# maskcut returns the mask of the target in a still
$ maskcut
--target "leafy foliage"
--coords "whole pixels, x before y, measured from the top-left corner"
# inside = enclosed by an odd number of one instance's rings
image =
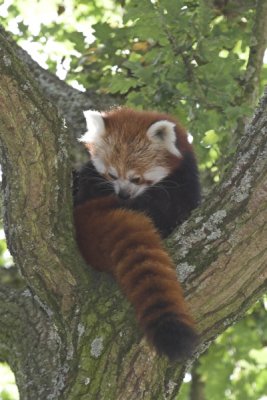
[[[236,400],[255,400],[264,399],[267,392],[267,335],[266,337],[267,327],[266,313],[267,305],[267,297],[257,303],[250,310],[245,318],[230,328],[216,340],[199,360],[197,372],[201,379],[203,386],[205,399],[219,400],[223,399]],[[190,385],[195,383],[191,381],[184,384],[181,392],[179,396],[179,400],[186,400],[190,398],[189,395]]]
[[[84,86],[105,92],[127,94],[126,103],[132,107],[163,110],[178,116],[193,134],[197,152],[202,168],[213,166],[228,146],[229,138],[236,128],[238,119],[249,113],[249,105],[242,101],[243,89],[242,82],[245,72],[252,27],[255,13],[255,2],[250,2],[245,10],[233,19],[219,13],[212,1],[191,1],[177,0],[145,1],[131,0],[126,3],[121,25],[115,25],[101,21],[94,25],[96,39],[89,47],[87,53],[83,60],[73,60],[72,68],[68,75],[72,78],[80,67],[82,76],[86,76]],[[212,171],[217,174],[216,166]]]
[[[17,388],[15,384],[15,379],[14,375],[10,369],[9,369],[8,365],[4,363],[0,363],[0,400],[18,400],[19,396]]]
[[[222,335],[218,339],[216,344],[212,345],[207,354],[200,359],[200,363],[199,372],[203,378],[205,385],[205,393],[207,399],[220,400],[224,398],[231,400],[256,400],[267,394],[267,335],[266,304],[262,301],[256,304],[247,317],[234,326],[230,328]]]
[[[12,263],[12,258],[7,248],[7,246],[3,229],[1,229],[0,230],[0,268],[3,267],[9,267]],[[1,228],[1,224],[0,227]]]

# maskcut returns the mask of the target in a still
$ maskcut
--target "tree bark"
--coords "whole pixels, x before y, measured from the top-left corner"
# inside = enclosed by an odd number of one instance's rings
[[[64,383],[64,368],[68,369],[68,362],[65,352],[64,343],[62,343],[61,338],[44,309],[40,307],[40,303],[35,295],[29,289],[19,290],[11,289],[2,285],[0,288],[0,299],[1,303],[0,312],[1,321],[0,338],[0,352],[1,358],[7,361],[16,374],[16,381],[19,388],[21,399],[58,399]]]
[[[194,361],[190,359],[186,365],[170,364],[166,359],[158,357],[142,338],[131,308],[109,276],[93,271],[82,262],[73,237],[69,155],[69,137],[56,110],[44,97],[26,67],[15,54],[12,43],[1,33],[0,38],[0,128],[1,160],[4,176],[4,195],[5,227],[9,248],[29,288],[11,288],[4,284],[0,288],[1,333],[0,358],[6,359],[14,369],[22,400],[63,399],[129,400],[176,399],[185,369]],[[248,130],[244,133],[231,167],[218,187],[210,193],[202,207],[166,241],[166,246],[172,254],[201,338],[196,357],[203,352],[215,337],[242,316],[246,310],[267,288],[267,248],[266,244],[267,210],[267,146],[266,137],[267,115],[267,96],[266,92]]]
[[[27,65],[40,90],[51,103],[55,105],[67,122],[68,126],[75,138],[80,133],[84,132],[86,126],[82,111],[89,109],[106,109],[117,104],[122,102],[122,98],[118,96],[104,95],[106,96],[100,95],[91,91],[82,92],[68,85],[50,72],[43,68],[30,57],[30,55],[13,41],[8,33],[0,26],[0,33],[8,40],[10,45],[16,53],[19,58]]]

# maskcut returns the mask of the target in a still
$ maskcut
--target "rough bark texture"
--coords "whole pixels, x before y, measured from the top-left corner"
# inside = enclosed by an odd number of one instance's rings
[[[4,286],[0,286],[0,299],[1,303],[0,314],[1,319],[0,342],[0,350],[1,358],[8,362],[16,374],[16,379],[20,392],[20,399],[57,399],[64,384],[64,373],[68,368],[68,363],[63,342],[55,327],[52,323],[45,310],[43,310],[37,298],[29,289],[19,290],[15,290]],[[47,393],[47,387],[51,388]]]
[[[77,131],[84,132],[86,126],[82,111],[89,109],[106,109],[123,100],[117,96],[100,95],[92,91],[88,91],[84,93],[79,91],[68,85],[63,81],[43,68],[32,59],[27,52],[17,45],[9,36],[9,34],[0,27],[0,32],[2,32],[9,41],[19,57],[28,67],[36,81],[40,90],[52,103],[57,105],[57,108],[61,114],[65,118],[69,128],[73,131],[73,135],[77,137]]]
[[[28,287],[16,288],[3,283],[0,287],[1,344],[0,356],[10,363],[16,375],[22,400],[62,399],[129,400],[175,399],[186,367],[168,363],[166,359],[160,359],[141,337],[131,308],[109,277],[92,271],[84,265],[77,251],[73,237],[70,186],[70,169],[68,159],[68,135],[55,110],[39,91],[27,69],[17,58],[3,32],[0,36],[0,127],[1,161],[4,173],[5,225],[9,246]],[[267,289],[267,249],[266,244],[267,210],[267,147],[266,136],[267,114],[267,92],[250,126],[243,136],[231,168],[218,188],[209,195],[204,205],[165,242],[177,265],[178,274],[183,282],[191,309],[196,319],[201,341],[197,356],[217,335],[242,316],[245,310]]]
[[[78,163],[85,157],[85,151],[83,152],[75,139],[85,132],[86,127],[85,120],[83,116],[83,111],[90,109],[107,109],[119,103],[122,103],[123,99],[118,96],[102,96],[96,93],[89,91],[84,93],[79,91],[68,85],[63,81],[43,68],[34,61],[32,59],[27,52],[20,47],[13,41],[8,33],[0,26],[0,33],[2,33],[8,41],[17,55],[27,66],[39,89],[43,94],[52,104],[56,106],[57,110],[67,123],[69,132],[69,139],[71,142],[71,154]]]

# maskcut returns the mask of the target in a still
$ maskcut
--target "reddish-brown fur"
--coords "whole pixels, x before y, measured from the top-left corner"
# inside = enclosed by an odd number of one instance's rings
[[[193,330],[193,321],[189,313],[183,297],[182,289],[177,279],[174,266],[168,254],[164,249],[159,235],[150,219],[141,213],[119,208],[117,197],[110,196],[91,200],[75,208],[74,213],[77,240],[81,252],[86,262],[97,270],[106,271],[112,274],[135,309],[137,318],[148,338],[156,347],[159,352],[165,352],[170,358],[175,357],[186,356],[191,353],[196,337]],[[172,341],[172,331],[176,337],[176,331],[168,328],[174,319],[182,329],[181,337],[173,339],[181,341],[181,348],[172,351],[172,343],[166,343],[171,349],[164,350],[156,337],[158,330],[161,342],[161,333],[164,329],[164,323]]]
[[[176,128],[178,144],[178,148],[182,153],[188,150],[192,151],[192,146],[188,143],[186,130],[175,118],[168,114],[146,111],[139,111],[123,107],[121,108],[116,108],[108,112],[103,113],[103,117],[105,118],[105,125],[108,132],[118,132],[117,136],[117,140],[121,140],[123,142],[130,140],[135,140],[139,135],[140,141],[146,139],[146,132],[149,126],[157,121],[166,120],[176,124]]]
[[[177,146],[181,154],[187,151],[193,152],[192,147],[187,138],[187,134],[185,129],[176,119],[169,115],[146,111],[138,111],[127,108],[118,108],[101,114],[105,122],[105,127],[106,131],[100,146],[90,143],[85,145],[89,150],[92,155],[96,152],[105,161],[106,165],[116,166],[121,177],[125,177],[127,171],[133,167],[138,174],[142,177],[146,170],[154,166],[166,166],[170,171],[178,168],[182,160],[182,157],[177,157],[170,153],[167,149],[162,146],[154,147],[151,143],[146,133],[150,125],[158,121],[167,120],[176,124],[176,130]]]

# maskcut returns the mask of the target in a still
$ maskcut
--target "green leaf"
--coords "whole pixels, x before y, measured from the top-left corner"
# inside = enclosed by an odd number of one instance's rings
[[[209,130],[205,132],[203,140],[204,145],[210,146],[211,145],[215,144],[219,141],[219,137],[214,130]]]
[[[267,347],[265,347],[259,350],[254,349],[250,350],[249,355],[256,363],[262,365],[263,367],[267,367]]]

